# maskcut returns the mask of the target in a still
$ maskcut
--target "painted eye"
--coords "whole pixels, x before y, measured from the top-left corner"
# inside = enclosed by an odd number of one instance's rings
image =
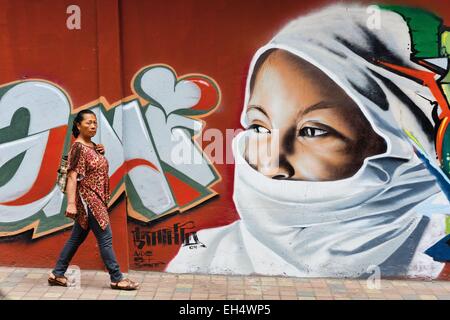
[[[270,133],[270,130],[262,126],[256,124],[252,124],[248,129],[251,130],[256,133],[261,134],[266,134]]]
[[[317,137],[326,135],[329,133],[325,130],[313,127],[305,127],[301,129],[299,135],[303,137],[312,137],[310,138]]]

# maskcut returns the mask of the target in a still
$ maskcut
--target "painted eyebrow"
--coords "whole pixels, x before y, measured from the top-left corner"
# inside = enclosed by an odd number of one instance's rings
[[[317,103],[308,107],[303,111],[301,111],[299,115],[301,115],[303,116],[309,113],[317,110],[324,109],[336,108],[337,106],[328,102],[324,101],[321,101]]]
[[[269,115],[268,114],[261,106],[255,105],[249,105],[247,108],[246,113],[247,113],[252,109],[258,110],[262,113],[268,118],[270,119]]]

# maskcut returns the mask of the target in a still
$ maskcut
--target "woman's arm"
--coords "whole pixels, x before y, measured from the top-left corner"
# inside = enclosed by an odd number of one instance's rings
[[[75,219],[77,213],[76,202],[77,182],[78,178],[84,178],[86,170],[86,164],[81,143],[74,143],[71,148],[69,155],[69,162],[67,179],[66,190],[68,204],[65,215]]]
[[[77,213],[76,202],[77,177],[78,173],[72,170],[68,173],[66,188],[66,192],[68,201],[67,209],[66,211],[70,213]]]

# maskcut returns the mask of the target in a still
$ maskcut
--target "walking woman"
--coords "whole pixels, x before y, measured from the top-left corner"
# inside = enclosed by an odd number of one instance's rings
[[[111,281],[111,289],[134,290],[140,288],[138,283],[123,277],[118,264],[112,245],[112,235],[107,208],[110,197],[108,169],[108,162],[104,154],[104,146],[95,144],[90,140],[95,136],[97,129],[97,120],[94,112],[90,110],[83,110],[78,113],[73,122],[72,133],[76,139],[69,152],[67,187],[68,206],[65,214],[75,220],[71,236],[66,243],[53,270],[49,276],[48,281],[49,285],[67,286],[68,282],[64,275],[72,258],[89,233],[91,229],[96,237],[102,258],[109,272]]]

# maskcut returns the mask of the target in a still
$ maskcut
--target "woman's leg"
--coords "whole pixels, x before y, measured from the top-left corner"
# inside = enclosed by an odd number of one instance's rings
[[[89,223],[90,227],[93,231],[98,243],[101,255],[105,265],[108,270],[112,282],[117,282],[123,279],[123,275],[120,271],[120,268],[115,255],[112,244],[112,232],[109,224],[105,230],[103,230],[89,209]]]
[[[85,240],[89,232],[89,227],[86,231],[80,226],[78,222],[75,222],[73,226],[72,233],[70,237],[65,244],[57,262],[55,267],[52,272],[56,276],[64,276],[65,272],[66,272],[70,262],[79,247]]]

